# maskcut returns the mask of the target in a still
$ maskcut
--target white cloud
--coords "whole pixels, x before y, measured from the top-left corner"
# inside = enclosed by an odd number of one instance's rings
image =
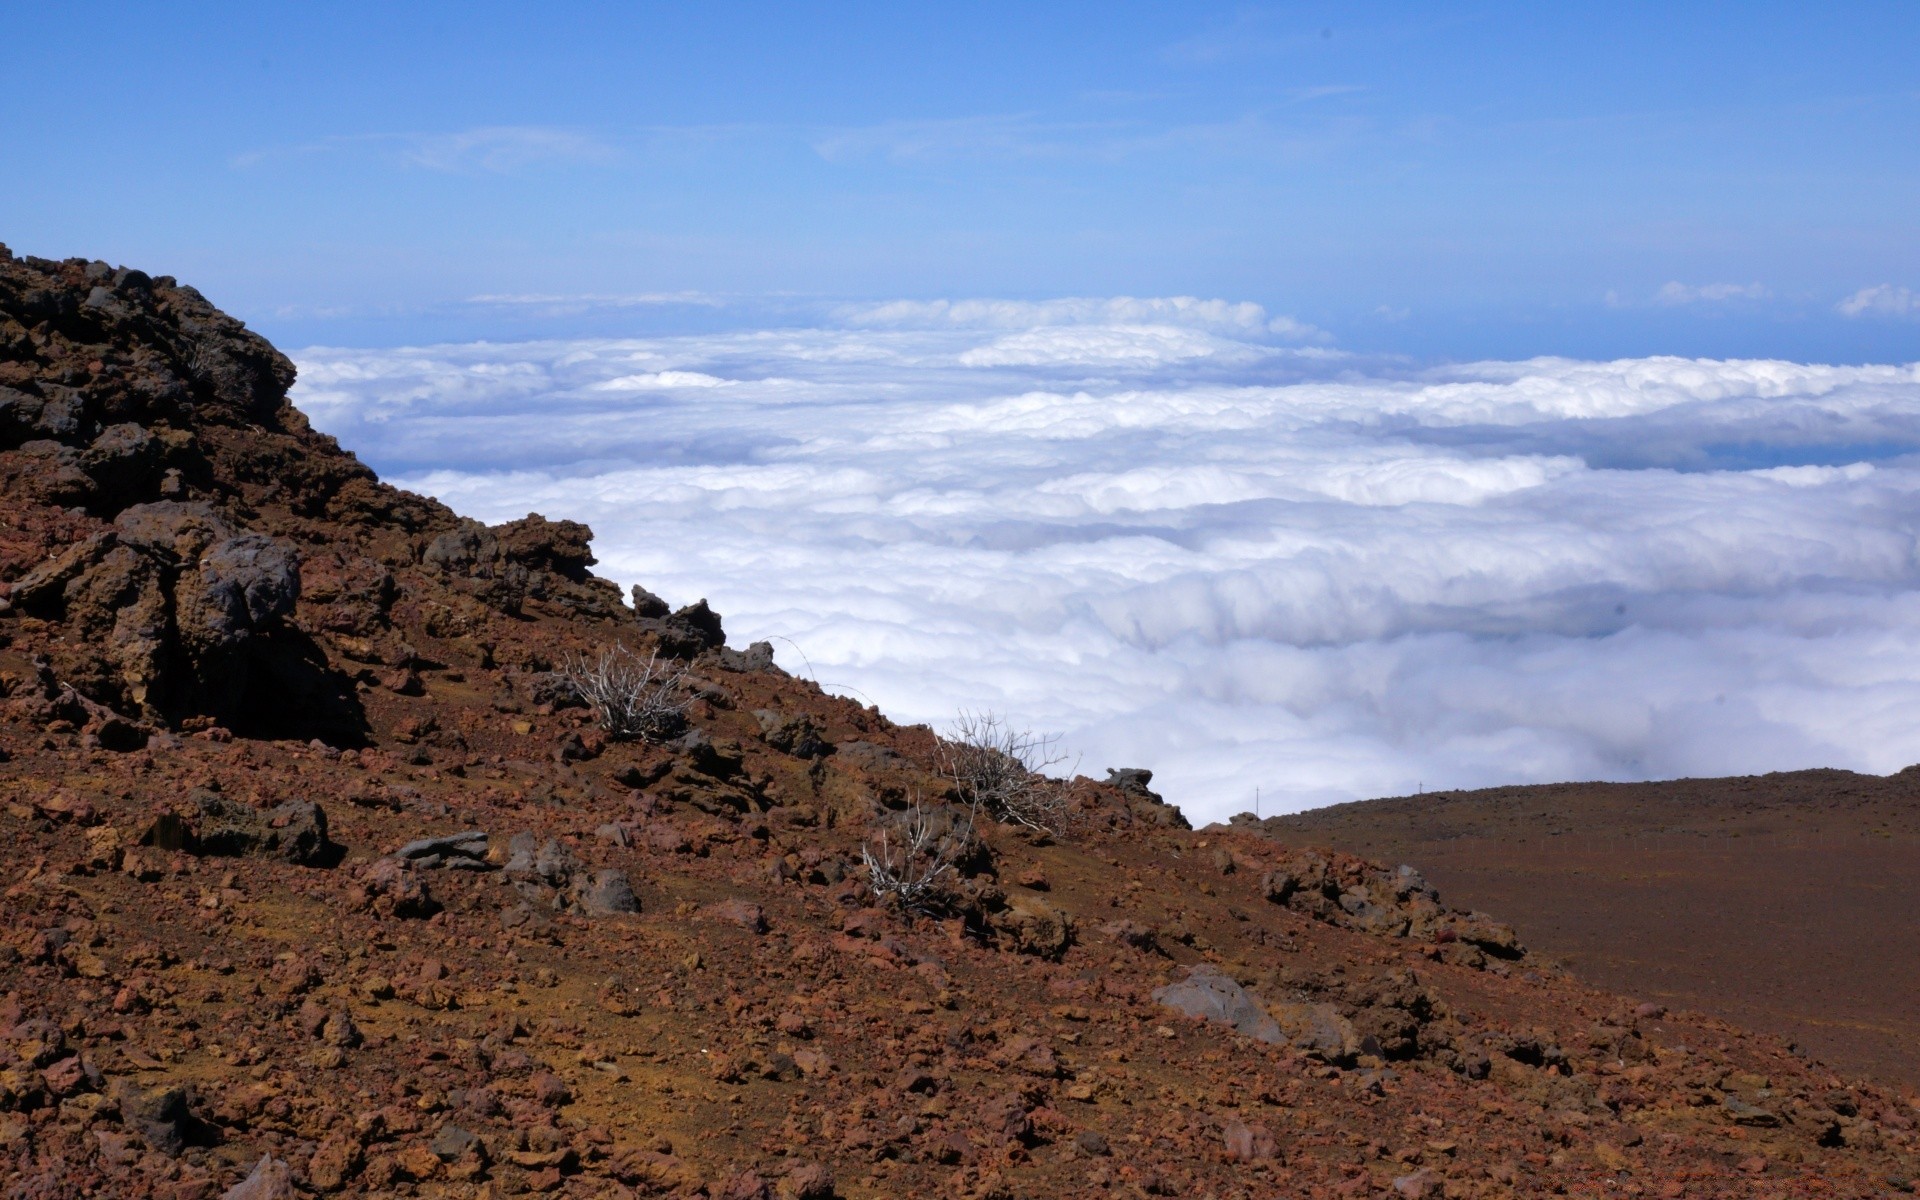
[[[436,171],[509,173],[535,165],[577,163],[604,164],[618,157],[613,147],[591,135],[574,130],[532,126],[492,126],[434,135],[418,135],[407,139],[402,158],[412,165]]]
[[[621,154],[615,146],[590,133],[566,128],[516,125],[479,127],[444,133],[374,133],[335,136],[304,144],[269,148],[240,154],[231,161],[236,168],[252,168],[274,160],[372,151],[399,165],[449,173],[512,173],[536,166],[579,164],[602,165],[616,161]]]
[[[1694,286],[1672,281],[1664,285],[1654,296],[1654,303],[1664,306],[1723,303],[1733,300],[1763,300],[1771,295],[1770,290],[1760,283],[1741,284],[1722,282]]]
[[[725,300],[712,294],[693,291],[682,292],[523,294],[480,294],[466,298],[468,304],[492,307],[534,309],[556,314],[585,311],[597,308],[636,308],[684,305],[706,307],[723,307]]]
[[[844,307],[833,315],[851,325],[890,328],[1002,329],[1029,332],[1036,328],[1072,325],[1172,326],[1248,336],[1274,335],[1300,341],[1328,341],[1326,333],[1287,316],[1271,316],[1261,304],[1184,296],[1148,298],[1121,297],[1105,298],[1065,298],[1042,301],[983,299],[959,300],[900,301]]]
[[[1271,316],[1219,301],[1099,299],[1058,302],[920,302],[864,307],[833,326],[655,338],[302,353],[298,399],[322,426],[395,478],[491,521],[538,511],[590,521],[605,571],[680,601],[709,596],[736,642],[776,637],[781,662],[862,697],[904,719],[941,721],[960,706],[988,706],[1065,736],[1086,767],[1149,765],[1169,795],[1201,820],[1245,808],[1256,785],[1274,806],[1502,782],[1727,773],[1824,764],[1887,771],[1920,759],[1920,466],[1920,366],[1836,367],[1765,361],[1491,362],[1367,377],[1263,342]]]
[[[678,388],[709,388],[726,386],[735,382],[701,372],[668,370],[620,376],[591,385],[593,391],[635,391]]]
[[[1839,303],[1836,310],[1850,318],[1866,316],[1892,316],[1899,317],[1920,315],[1920,295],[1906,287],[1889,284],[1881,284],[1859,290]]]

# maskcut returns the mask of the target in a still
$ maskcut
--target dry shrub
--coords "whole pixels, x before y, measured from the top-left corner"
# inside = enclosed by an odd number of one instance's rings
[[[961,711],[941,747],[943,766],[964,803],[995,818],[1058,836],[1064,833],[1070,807],[1065,785],[1043,773],[1068,757],[1058,749],[1059,737],[1017,728],[994,713]]]
[[[926,913],[942,907],[957,873],[977,849],[974,808],[943,804],[928,808],[917,797],[908,809],[886,815],[877,835],[862,846],[862,860],[868,872],[870,886],[877,895],[897,897],[904,907]]]
[[[643,658],[618,642],[589,658],[583,654],[570,654],[555,672],[565,685],[595,710],[599,727],[616,740],[664,741],[685,727],[689,700],[686,689],[686,668],[653,652]]]

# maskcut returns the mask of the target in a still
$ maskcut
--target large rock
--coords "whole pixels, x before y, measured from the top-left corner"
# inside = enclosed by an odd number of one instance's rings
[[[420,551],[422,563],[439,571],[452,584],[491,607],[513,616],[521,613],[528,600],[543,601],[575,615],[597,618],[630,616],[615,585],[592,576],[589,569],[596,561],[589,549],[593,531],[582,523],[566,520],[552,521],[537,513],[492,527],[467,518],[428,539]]]
[[[1006,911],[993,917],[993,925],[1011,944],[1016,951],[1051,960],[1060,958],[1073,942],[1074,930],[1070,914],[1040,897],[1021,894],[1010,898]]]
[[[615,869],[605,869],[598,872],[579,890],[579,904],[586,912],[596,915],[610,915],[640,912],[640,905],[625,873]]]
[[[1155,989],[1152,995],[1155,1002],[1189,1017],[1224,1025],[1244,1036],[1270,1044],[1285,1044],[1331,1062],[1348,1060],[1359,1051],[1359,1040],[1351,1023],[1332,1004],[1299,1002],[1264,1003],[1236,980],[1209,964],[1192,967],[1187,979]]]
[[[117,1082],[114,1093],[123,1126],[130,1132],[137,1133],[151,1149],[167,1156],[177,1156],[185,1147],[190,1130],[191,1120],[186,1093],[178,1087],[163,1087],[152,1090],[144,1089],[130,1079]]]
[[[310,801],[290,800],[264,811],[206,789],[195,789],[171,811],[157,818],[144,836],[143,843],[167,850],[181,850],[202,855],[276,857],[301,866],[330,866],[337,862],[343,849],[330,840],[326,815],[319,805]]]
[[[1189,1017],[1225,1025],[1245,1036],[1274,1045],[1285,1039],[1280,1026],[1236,980],[1210,965],[1193,967],[1187,979],[1155,989],[1151,995],[1156,1002]]]
[[[150,719],[169,719],[196,713],[225,714],[244,705],[249,681],[249,650],[254,639],[279,629],[293,612],[300,593],[299,554],[291,545],[254,533],[236,533],[207,504],[161,501],[126,508],[114,525],[26,573],[11,589],[11,604],[36,614],[65,620],[81,640],[94,644],[117,672],[126,703]]]

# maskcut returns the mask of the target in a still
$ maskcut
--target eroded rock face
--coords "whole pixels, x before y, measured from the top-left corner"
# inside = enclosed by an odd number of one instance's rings
[[[11,588],[10,602],[25,612],[69,623],[81,636],[102,646],[117,671],[126,704],[148,719],[169,720],[196,712],[228,712],[246,701],[249,650],[254,638],[271,635],[293,611],[300,593],[299,554],[292,546],[256,533],[236,533],[205,504],[163,501],[128,507],[114,525],[26,575]]]
[[[591,528],[571,520],[552,521],[536,513],[523,518],[491,527],[466,519],[427,540],[420,552],[421,564],[438,572],[454,586],[504,614],[521,615],[528,600],[543,601],[581,616],[594,618],[629,617],[616,586],[591,575],[589,568],[597,561],[590,552]]]

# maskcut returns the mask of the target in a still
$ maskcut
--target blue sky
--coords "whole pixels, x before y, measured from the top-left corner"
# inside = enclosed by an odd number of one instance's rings
[[[180,275],[282,342],[374,345],[534,333],[654,332],[785,321],[825,303],[891,298],[1193,295],[1251,301],[1324,330],[1339,347],[1428,359],[1670,353],[1870,362],[1920,359],[1920,67],[1920,8],[1913,5],[1127,5],[1030,5],[203,5],[11,6],[9,86],[0,102],[0,238],[24,254],[101,256]],[[576,297],[539,306],[474,297]]]

